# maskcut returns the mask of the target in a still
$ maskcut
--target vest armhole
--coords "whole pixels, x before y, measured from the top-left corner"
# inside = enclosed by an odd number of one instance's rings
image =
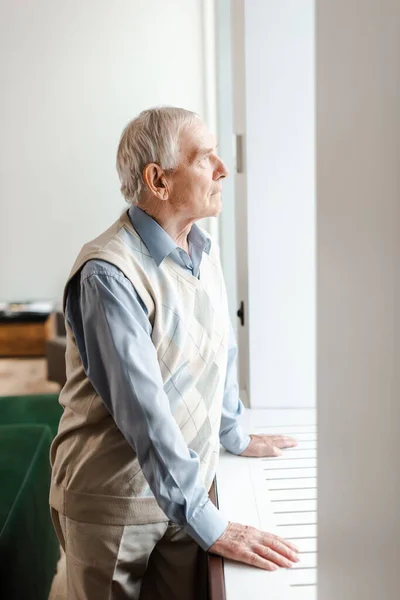
[[[76,265],[69,277],[65,287],[63,302],[63,311],[65,315],[66,292],[69,284],[72,279],[84,266],[87,262],[93,259],[103,260],[113,265],[122,271],[122,272],[132,284],[146,308],[148,317],[152,326],[154,321],[155,301],[143,282],[141,281],[139,276],[134,282],[129,275],[131,269],[120,256],[116,259],[115,254],[109,253],[105,250],[89,252],[85,256],[85,260],[80,264]]]

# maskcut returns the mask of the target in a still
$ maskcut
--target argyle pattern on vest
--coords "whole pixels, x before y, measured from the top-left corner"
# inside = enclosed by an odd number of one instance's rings
[[[203,254],[199,280],[168,257],[158,267],[125,213],[115,224],[95,240],[85,245],[79,254],[66,285],[88,260],[95,258],[107,261],[117,266],[132,283],[146,307],[152,327],[152,341],[156,349],[164,390],[168,398],[171,412],[179,427],[187,446],[199,455],[201,474],[207,491],[211,486],[216,470],[219,453],[219,430],[227,364],[228,309],[224,282],[216,244],[212,243],[210,255]],[[86,376],[72,331],[67,326],[67,382],[60,395],[60,402],[65,407],[58,434],[52,445],[51,456],[53,468],[51,502],[54,507],[72,518],[83,520],[90,508],[82,509],[86,501],[95,506],[93,495],[97,498],[98,515],[91,514],[89,523],[102,521],[101,510],[110,516],[113,510],[113,523],[138,523],[166,518],[158,506],[141,470],[134,451],[116,427],[105,406]]]

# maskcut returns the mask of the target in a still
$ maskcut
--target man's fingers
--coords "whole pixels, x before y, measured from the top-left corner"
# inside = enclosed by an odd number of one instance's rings
[[[298,556],[296,547],[285,540],[276,536],[272,537],[271,541],[271,536],[267,535],[263,540],[263,544],[268,547],[272,550],[280,554],[288,559],[293,562],[298,562]]]
[[[274,436],[273,439],[276,446],[281,449],[294,447],[298,445],[298,443],[296,439],[292,437],[286,436]]]
[[[276,446],[274,446],[272,450],[273,456],[275,457],[282,456],[283,452]]]
[[[293,562],[298,562],[288,558],[282,553],[276,551],[267,546],[264,546],[260,544],[256,544],[253,549],[256,553],[265,559],[270,561],[283,568],[289,568],[293,566]]]
[[[255,552],[243,552],[238,558],[234,558],[234,560],[239,560],[239,561],[250,565],[255,567],[269,571],[275,571],[280,567],[271,561],[264,558]]]
[[[281,567],[288,568],[298,561],[297,548],[282,538],[273,534],[261,531],[253,527],[245,526],[238,523],[230,522],[225,532],[214,544],[209,550],[211,552],[233,560],[251,565],[261,569],[272,571]]]
[[[273,534],[266,533],[262,543],[264,543],[268,545],[273,547],[275,550],[275,545],[273,544],[281,544],[287,547],[292,551],[297,554],[299,551],[298,547],[294,544],[290,542],[285,539],[280,537]],[[273,542],[271,545],[271,539],[270,541],[271,536],[273,538]]]

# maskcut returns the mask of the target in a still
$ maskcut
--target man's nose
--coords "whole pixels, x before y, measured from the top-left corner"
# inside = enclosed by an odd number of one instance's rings
[[[227,177],[229,175],[229,171],[227,167],[224,162],[220,159],[220,163],[216,171],[216,179],[219,179]]]

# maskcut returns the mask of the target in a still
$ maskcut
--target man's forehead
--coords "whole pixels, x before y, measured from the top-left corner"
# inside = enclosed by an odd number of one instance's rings
[[[195,154],[204,150],[212,149],[216,147],[217,141],[215,136],[203,122],[199,121],[182,131],[181,140],[181,151],[190,155]]]

